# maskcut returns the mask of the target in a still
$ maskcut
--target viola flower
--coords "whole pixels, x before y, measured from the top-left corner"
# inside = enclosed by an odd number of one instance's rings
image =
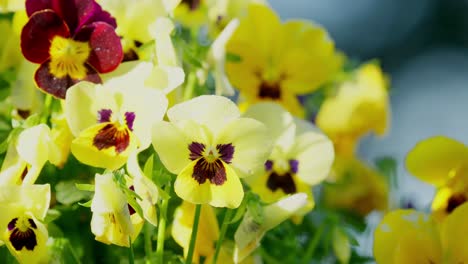
[[[321,85],[332,77],[341,67],[343,58],[335,51],[334,46],[324,29],[310,22],[294,20],[282,23],[277,15],[268,6],[251,4],[249,8],[247,17],[241,20],[240,24],[227,44],[226,52],[240,56],[239,62],[227,61],[226,70],[230,81],[240,92],[241,98],[248,104],[266,100],[278,102],[295,116],[304,116],[304,110],[297,97],[314,91]]]
[[[212,207],[208,205],[202,205],[198,229],[197,238],[195,243],[194,256],[194,262],[199,263],[200,256],[207,257],[213,255],[215,250],[215,243],[218,239],[219,235],[219,228],[216,216]],[[184,250],[184,256],[186,256],[188,252],[191,235],[193,228],[193,222],[195,211],[195,205],[185,201],[183,201],[181,205],[175,209],[171,232],[174,239]]]
[[[47,262],[47,249],[46,244],[48,237],[48,232],[45,226],[42,222],[46,215],[50,201],[50,185],[4,185],[0,186],[0,209],[2,213],[0,216],[0,242],[3,242],[11,253],[17,259],[19,263],[43,263]]]
[[[240,205],[244,193],[240,178],[251,176],[262,167],[271,150],[271,143],[265,126],[258,121],[248,118],[240,118],[239,108],[226,97],[205,95],[176,105],[167,111],[167,115],[170,122],[163,121],[156,123],[153,129],[153,145],[165,167],[171,172],[178,175],[174,186],[176,194],[184,200],[197,204],[209,204],[216,207],[236,208]]]
[[[94,235],[96,240],[106,244],[114,244],[120,246],[129,247],[129,238],[134,241],[140,232],[143,222],[142,220],[128,204],[126,196],[114,179],[112,173],[106,173],[102,175],[96,173],[95,180],[95,193],[91,205],[91,210],[93,213],[91,221],[91,230]]]
[[[208,7],[205,0],[182,0],[179,5],[175,8],[174,13],[174,18],[181,23],[186,26],[192,28],[197,29],[206,23],[207,18],[208,14]]]
[[[468,200],[468,148],[462,143],[450,138],[442,136],[435,136],[422,141],[415,146],[408,154],[406,160],[406,166],[409,172],[419,179],[436,187],[437,192],[432,203],[432,209],[435,219],[441,221],[454,210]]]
[[[398,210],[390,212],[384,217],[374,233],[374,255],[375,259],[378,264],[403,263],[401,264],[420,263],[466,263],[468,260],[468,254],[466,250],[468,246],[467,242],[465,238],[468,227],[466,220],[468,216],[468,204],[464,204],[456,209],[446,219],[441,225],[437,225],[437,221],[429,215],[413,210]]]
[[[234,237],[236,245],[234,251],[234,263],[238,263],[242,261],[254,251],[260,244],[260,242],[266,232],[272,229],[281,223],[304,209],[307,205],[307,194],[303,193],[297,193],[279,200],[275,203],[263,207],[264,222],[260,224],[255,221],[248,211],[247,212],[235,233]]]
[[[388,184],[384,176],[379,174],[376,170],[370,167],[364,162],[353,156],[345,156],[337,155],[330,174],[325,181],[328,183],[323,185],[321,196],[325,205],[332,208],[347,210],[364,217],[373,210],[386,210],[388,207],[388,201],[389,189]]]
[[[156,90],[143,87],[110,87],[106,84],[102,85],[86,82],[80,82],[69,89],[65,104],[65,113],[71,132],[75,137],[71,145],[71,152],[81,162],[91,166],[115,170],[125,164],[130,154],[134,151],[140,151],[146,149],[151,143],[151,128],[154,123],[163,118],[167,105],[167,100],[163,94]]]
[[[380,67],[374,63],[367,63],[358,68],[351,79],[338,86],[336,94],[325,99],[317,115],[316,120],[317,126],[325,132],[334,142],[337,153],[353,155],[357,141],[363,136],[370,132],[374,132],[379,135],[383,135],[386,131],[389,125],[390,113],[388,90],[388,82]]]
[[[251,106],[244,114],[245,117],[249,117],[258,120],[266,125],[274,141],[274,147],[271,154],[265,163],[263,169],[256,177],[247,180],[253,191],[259,195],[263,201],[268,203],[275,202],[286,195],[300,192],[308,193],[308,210],[312,209],[314,205],[313,198],[311,192],[311,186],[319,183],[327,177],[332,165],[334,158],[333,144],[330,140],[311,124],[302,120],[296,119],[288,112],[278,104],[271,102],[263,102]]]
[[[7,153],[2,165],[0,173],[0,185],[31,184],[35,182],[46,162],[49,161],[57,166],[60,162],[60,148],[53,139],[49,127],[43,123],[26,129],[21,132],[16,140],[10,142]]]
[[[122,48],[119,37],[115,33],[116,23],[114,18],[100,7],[94,0],[46,0],[42,1],[26,0],[26,9],[29,19],[21,34],[21,47],[24,57],[34,63],[41,64],[35,74],[35,81],[40,89],[56,97],[64,99],[68,88],[80,81],[85,80],[97,83],[102,82],[98,73],[105,73],[114,70],[120,63],[123,57]]]

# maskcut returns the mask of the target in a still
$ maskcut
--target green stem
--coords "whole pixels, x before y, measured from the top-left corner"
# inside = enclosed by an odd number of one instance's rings
[[[160,210],[160,217],[158,227],[157,241],[156,262],[162,264],[163,262],[164,244],[166,228],[167,214],[167,210],[169,201],[169,197],[168,199],[163,199],[161,203]]]
[[[234,212],[234,210],[232,210],[226,209],[226,212],[223,221],[220,233],[219,239],[217,240],[215,252],[212,264],[216,264],[217,263],[217,259],[221,248],[222,242],[224,241],[224,237],[226,233],[227,229],[228,226]]]
[[[195,212],[193,224],[191,237],[189,247],[187,256],[185,264],[192,264],[192,260],[194,252],[195,244],[197,236],[199,222],[200,218],[201,210],[201,204],[197,204],[195,208]]]
[[[48,93],[45,97],[44,101],[43,110],[41,114],[40,121],[40,123],[46,123],[48,118],[50,115],[51,110],[50,108],[52,103],[53,97],[49,94]]]
[[[304,264],[309,263],[310,263],[310,259],[312,258],[316,248],[317,248],[319,242],[323,232],[325,231],[325,224],[322,224],[316,231],[313,238],[312,238],[307,247],[306,252],[304,256],[303,261]]]
[[[131,237],[129,237],[129,264],[134,264],[134,254],[132,240],[131,242]]]
[[[144,236],[144,242],[145,254],[147,258],[147,263],[150,263],[150,257],[152,253],[152,226],[147,222],[145,223]]]
[[[184,94],[184,101],[191,99],[193,96],[194,91],[196,82],[197,81],[196,74],[193,72],[192,72],[188,75],[187,79],[187,83],[185,87]]]

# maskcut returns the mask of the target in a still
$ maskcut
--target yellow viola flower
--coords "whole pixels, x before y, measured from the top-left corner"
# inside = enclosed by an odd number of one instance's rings
[[[151,137],[151,128],[154,123],[163,118],[167,105],[167,100],[163,94],[156,90],[138,86],[120,87],[113,87],[86,82],[81,82],[69,88],[65,102],[65,112],[68,124],[72,133],[76,138],[72,141],[71,151],[78,160],[87,165],[114,170],[125,164],[130,153],[146,149],[150,145]]]
[[[304,110],[297,97],[315,91],[321,85],[332,77],[341,67],[343,58],[335,50],[334,45],[324,29],[308,21],[293,20],[282,23],[277,15],[269,7],[262,5],[249,5],[248,16],[241,20],[240,24],[227,44],[226,49],[228,53],[234,54],[240,57],[239,62],[227,61],[226,70],[230,81],[240,92],[241,98],[248,104],[264,100],[271,100],[282,104],[288,111],[297,116],[304,116]]]
[[[33,77],[37,67],[36,65],[24,59],[19,65],[18,70],[16,77],[16,80],[12,83],[11,88],[11,92],[10,99],[15,111],[14,111],[13,115],[18,117],[18,119],[25,119],[33,114],[40,113],[42,110],[44,98],[44,94],[36,88]]]
[[[260,224],[255,222],[254,218],[247,212],[235,233],[234,237],[236,245],[234,251],[234,262],[238,263],[242,261],[254,251],[260,244],[260,242],[266,232],[270,230],[289,218],[301,211],[307,206],[307,194],[303,193],[297,193],[279,200],[275,203],[263,207],[264,222]]]
[[[112,173],[106,173],[102,175],[96,173],[95,182],[95,193],[91,205],[92,216],[91,223],[91,230],[94,235],[96,240],[106,244],[114,244],[120,246],[129,247],[129,240],[134,241],[140,231],[143,224],[142,220],[129,205],[126,196],[114,179]]]
[[[442,136],[436,136],[424,140],[418,143],[408,154],[406,160],[406,166],[409,172],[419,179],[436,187],[437,191],[432,204],[432,211],[437,220],[442,220],[456,208],[468,200],[468,148],[462,143],[450,138]]]
[[[0,216],[0,241],[4,243],[13,256],[17,259],[19,263],[47,263],[47,249],[46,244],[48,237],[48,232],[45,226],[42,222],[46,215],[50,201],[50,185],[46,184],[44,185],[4,185],[0,186],[0,209],[2,213]]]
[[[327,177],[333,163],[334,157],[333,144],[329,139],[310,123],[303,120],[296,119],[288,112],[278,104],[271,102],[263,102],[251,106],[244,114],[245,117],[253,118],[265,124],[274,142],[273,150],[264,165],[263,170],[254,177],[247,180],[252,190],[260,196],[262,200],[268,203],[274,202],[286,195],[301,192],[308,194],[308,210],[304,211],[303,214],[312,209],[314,205],[313,197],[311,191],[311,186],[318,184]]]
[[[323,103],[317,115],[316,120],[317,126],[323,130],[332,140],[335,144],[337,153],[344,154],[353,154],[357,140],[361,137],[370,132],[374,132],[379,135],[383,135],[389,126],[390,110],[388,92],[388,81],[379,66],[374,63],[367,63],[358,68],[351,79],[338,86],[336,94],[326,99]]]
[[[0,171],[0,185],[25,184],[33,184],[36,180],[46,162],[49,161],[54,164],[58,164],[60,152],[58,144],[56,145],[51,136],[51,132],[48,126],[44,124],[40,124],[26,129],[21,132],[16,140],[12,141],[9,145],[8,150]]]
[[[167,111],[167,115],[170,122],[163,121],[156,123],[153,129],[153,145],[165,167],[171,172],[177,175],[174,187],[176,194],[184,200],[197,204],[208,204],[217,207],[237,208],[241,203],[244,193],[240,178],[253,175],[257,171],[261,169],[271,150],[271,142],[265,126],[256,120],[248,118],[241,118],[239,110],[235,103],[225,97],[212,95],[204,95],[176,105]]]
[[[64,113],[58,114],[53,114],[51,118],[52,127],[51,132],[51,139],[55,144],[58,148],[57,154],[53,160],[49,161],[59,168],[62,168],[66,162],[68,158],[70,152],[71,144],[73,139],[73,135],[70,129],[66,120],[66,117]]]
[[[263,262],[260,255],[258,254],[254,254],[250,255],[241,261],[239,262],[234,262],[234,251],[235,243],[232,241],[225,241],[221,246],[217,260],[217,263],[230,264],[259,264],[263,263]],[[209,264],[213,262],[214,255],[214,251],[213,254],[207,257],[205,261],[204,262],[205,264]]]
[[[207,4],[205,0],[181,0],[179,5],[175,8],[174,13],[174,17],[177,21],[190,28],[197,29],[208,22],[208,8]]]
[[[398,210],[388,213],[381,222],[377,228],[374,235],[374,255],[375,259],[378,264],[390,264],[397,263],[402,264],[425,263],[466,263],[468,259],[466,248],[468,248],[468,244],[464,236],[468,230],[468,226],[465,221],[468,216],[468,204],[464,204],[456,209],[446,219],[441,225],[437,225],[437,221],[430,215],[412,210]]]
[[[214,254],[215,248],[215,243],[218,239],[219,235],[219,228],[215,213],[212,207],[208,205],[202,205],[198,230],[194,251],[194,263],[199,263],[199,259],[201,256],[206,257]],[[195,205],[184,200],[181,205],[176,208],[172,225],[171,234],[174,239],[184,250],[184,256],[186,256],[188,252],[191,235],[193,227],[193,221],[195,213]]]
[[[20,1],[21,3],[21,11],[16,12],[13,16],[13,20],[8,19],[4,18],[0,18],[0,32],[2,32],[2,40],[0,43],[0,72],[14,67],[19,66],[24,59],[21,52],[20,43],[20,36],[22,28],[27,22],[28,18],[24,9],[24,1],[13,0],[9,1],[3,2],[3,8],[13,7],[13,5],[16,6]],[[6,0],[0,0],[0,13],[2,13],[2,1]],[[7,11],[5,8],[3,11]]]
[[[327,184],[324,184],[322,192],[323,201],[328,207],[349,210],[359,215],[364,216],[374,210],[386,210],[388,206],[388,199],[389,189],[388,184],[383,176],[363,162],[355,157],[337,155],[335,161],[332,171],[327,179]]]

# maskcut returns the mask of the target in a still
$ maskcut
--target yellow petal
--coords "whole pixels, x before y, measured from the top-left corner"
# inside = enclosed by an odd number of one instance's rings
[[[468,232],[468,225],[466,221],[468,214],[468,203],[466,203],[454,210],[446,219],[442,225],[442,229],[441,234],[444,251],[447,257],[447,263],[464,263],[468,262],[468,251],[466,250],[468,247],[468,243],[463,235]]]
[[[449,178],[452,174],[456,174],[459,169],[468,165],[468,150],[464,144],[453,139],[442,136],[436,136],[419,142],[409,153],[406,159],[406,166],[409,172],[417,177],[421,180],[437,186],[443,185]]]
[[[374,256],[377,263],[382,264],[391,264],[396,263],[409,264],[412,262],[398,262],[399,260],[404,261],[424,259],[430,263],[441,263],[442,253],[441,243],[439,238],[439,234],[434,222],[428,215],[412,210],[396,210],[387,214],[378,226],[374,234]],[[409,249],[404,247],[409,245]]]
[[[224,127],[214,141],[221,144],[227,144],[231,143],[234,147],[234,155],[231,164],[238,176],[242,178],[253,175],[257,172],[263,170],[265,161],[270,154],[272,146],[272,142],[266,127],[262,123],[250,118],[239,118],[231,122]]]
[[[223,162],[226,172],[226,181],[221,185],[210,184],[211,192],[211,200],[209,204],[215,207],[222,207],[235,208],[239,207],[242,201],[244,196],[244,192],[242,184],[239,178],[234,170],[227,164]]]
[[[145,81],[145,85],[158,89],[163,91],[163,93],[167,94],[171,92],[183,83],[185,78],[185,73],[181,67],[173,66],[167,66],[157,65],[159,66],[154,66],[150,75]]]
[[[201,184],[192,177],[194,168],[196,161],[193,161],[184,168],[178,175],[175,181],[174,186],[175,193],[182,199],[191,203],[198,204],[206,204],[210,203],[212,199],[212,195],[210,185],[210,181],[208,180]]]
[[[132,87],[145,87],[145,80],[150,77],[153,66],[152,62],[140,61],[128,61],[120,64],[117,69],[109,73],[104,74],[100,75],[106,87],[109,87],[123,89],[128,89]]]

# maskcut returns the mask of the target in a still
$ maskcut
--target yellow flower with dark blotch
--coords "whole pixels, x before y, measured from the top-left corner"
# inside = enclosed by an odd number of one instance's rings
[[[304,116],[304,110],[297,96],[313,92],[333,76],[341,67],[343,59],[335,50],[334,45],[324,29],[313,23],[301,20],[293,20],[282,23],[277,15],[269,7],[262,5],[249,5],[248,16],[241,20],[240,24],[227,44],[226,48],[227,52],[239,56],[240,60],[236,62],[228,61],[226,65],[226,70],[230,81],[240,92],[241,97],[248,104],[264,100],[271,100],[281,103],[288,111],[297,116]]]
[[[95,193],[91,205],[91,210],[93,213],[91,221],[91,230],[94,235],[96,240],[106,244],[114,244],[120,246],[129,247],[129,240],[134,241],[138,235],[143,225],[143,220],[127,202],[127,197],[114,179],[112,173],[106,173],[102,175],[96,173],[95,182]]]
[[[219,228],[215,213],[212,207],[208,205],[202,205],[198,230],[194,251],[194,263],[199,263],[200,256],[207,257],[215,253],[215,243],[218,239],[219,235]],[[174,239],[184,250],[184,256],[186,256],[188,252],[191,235],[193,228],[193,222],[195,211],[195,205],[191,203],[184,201],[175,211],[171,232]]]
[[[442,136],[436,136],[424,140],[418,143],[408,154],[406,160],[406,166],[409,172],[419,179],[436,187],[437,191],[432,204],[432,211],[437,220],[442,220],[456,208],[468,200],[468,148],[462,143],[450,138]]]
[[[42,111],[44,100],[44,93],[43,93],[37,89],[31,76],[33,76],[36,69],[36,65],[24,59],[19,65],[18,70],[15,81],[12,83],[11,88],[10,100],[14,108],[13,116],[17,119],[23,120],[27,119],[30,115],[34,114],[38,114]]]
[[[7,153],[2,165],[0,173],[0,185],[11,184],[33,184],[36,180],[46,162],[49,161],[54,164],[58,164],[60,160],[60,148],[53,139],[51,132],[48,126],[44,124],[40,124],[26,129],[19,134],[18,138],[10,142]]]
[[[383,219],[376,229],[374,236],[374,255],[375,259],[378,264],[391,264],[396,263],[400,264],[429,263],[437,264],[442,263],[468,263],[468,243],[465,237],[468,230],[468,226],[466,222],[468,215],[468,204],[464,204],[456,209],[446,219],[441,225],[438,225],[436,220],[430,215],[412,210],[398,210],[388,213]]]
[[[174,13],[174,18],[179,22],[188,27],[196,29],[207,23],[208,19],[208,6],[205,0],[181,0],[179,5],[175,8]]]
[[[353,154],[355,149],[355,145],[360,138],[370,132],[374,132],[379,135],[383,135],[389,126],[390,110],[388,92],[388,82],[386,77],[382,72],[379,66],[373,63],[367,63],[357,69],[351,79],[344,82],[338,86],[336,94],[329,97],[324,101],[317,115],[316,120],[317,126],[323,130],[332,140],[335,144],[337,153],[344,154]]]
[[[363,216],[374,210],[383,210],[387,209],[388,203],[388,195],[389,191],[386,179],[376,171],[355,157],[349,156],[343,156],[337,155],[335,161],[331,174],[327,179],[327,183],[323,185],[322,195],[324,204],[329,207],[348,210]]]
[[[260,244],[260,242],[266,232],[272,229],[284,221],[302,211],[307,207],[307,194],[303,193],[297,193],[279,200],[275,203],[263,207],[264,220],[261,224],[257,223],[249,212],[247,212],[235,233],[234,237],[236,245],[234,251],[234,262],[238,263],[242,261],[252,253]]]
[[[48,232],[45,226],[42,222],[46,215],[50,201],[50,185],[4,185],[0,186],[0,221],[0,242],[6,245],[11,254],[17,259],[19,263],[47,263],[47,249],[46,244],[48,237]]]
[[[176,194],[186,201],[197,204],[209,204],[216,207],[224,207],[235,208],[239,206],[243,198],[244,193],[240,178],[254,175],[256,171],[261,170],[271,150],[271,141],[268,135],[266,127],[261,123],[251,118],[241,118],[239,110],[235,103],[225,97],[212,95],[204,95],[176,105],[167,111],[167,115],[170,122],[159,121],[153,128],[153,145],[165,167],[177,176],[174,186]]]
[[[151,128],[154,123],[163,118],[167,105],[167,100],[162,92],[156,90],[139,86],[129,87],[110,87],[106,85],[102,86],[88,82],[80,82],[69,89],[65,103],[65,114],[71,131],[76,138],[72,141],[71,152],[80,162],[89,165],[113,170],[119,168],[126,163],[129,155],[134,151],[146,149],[151,143]]]
[[[251,106],[244,114],[245,117],[253,118],[265,124],[274,142],[273,151],[265,163],[262,171],[258,173],[256,177],[249,178],[247,181],[252,190],[260,196],[262,200],[268,203],[274,202],[286,195],[301,192],[308,194],[308,209],[304,213],[313,208],[314,204],[313,197],[311,191],[311,186],[318,184],[327,177],[331,168],[334,158],[333,144],[328,138],[310,123],[303,120],[296,119],[288,112],[278,104],[271,102],[263,102]]]

